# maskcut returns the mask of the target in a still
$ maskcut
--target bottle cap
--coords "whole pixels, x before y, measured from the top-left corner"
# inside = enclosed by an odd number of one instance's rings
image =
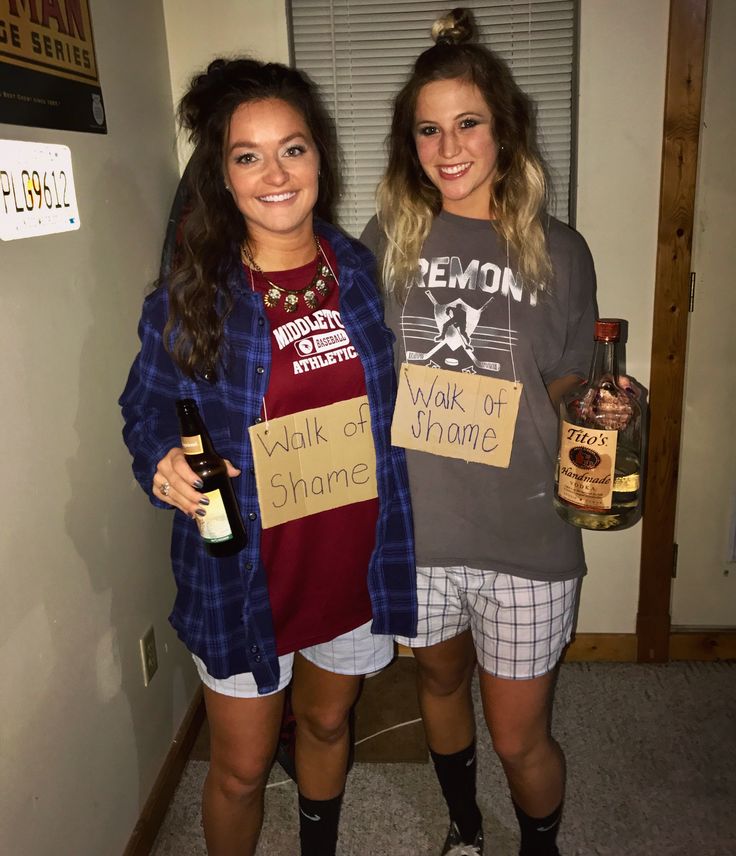
[[[615,342],[619,341],[620,335],[620,321],[611,319],[598,319],[595,323],[594,337],[596,341],[611,341]]]

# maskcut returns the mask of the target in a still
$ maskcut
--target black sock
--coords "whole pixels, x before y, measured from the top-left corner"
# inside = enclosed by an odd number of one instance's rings
[[[342,799],[342,795],[326,800],[310,800],[300,793],[298,794],[299,809],[301,856],[335,856],[337,843],[339,818]]]
[[[562,803],[549,815],[542,818],[534,818],[527,815],[514,801],[514,807],[521,832],[521,848],[518,856],[560,856],[556,843],[557,835],[562,814]]]
[[[474,740],[466,749],[447,755],[439,754],[430,749],[436,772],[451,818],[457,825],[463,843],[472,843],[482,824],[482,817],[476,801],[476,745]]]

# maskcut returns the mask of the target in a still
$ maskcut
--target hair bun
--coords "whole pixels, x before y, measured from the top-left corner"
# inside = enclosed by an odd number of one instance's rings
[[[473,16],[469,10],[462,7],[457,7],[445,15],[437,19],[432,26],[431,35],[437,45],[459,45],[473,40],[476,34],[476,28]]]
[[[217,78],[223,77],[229,64],[224,58],[217,58],[209,63],[206,71],[206,75],[213,76]]]
[[[221,86],[225,78],[228,63],[224,60],[219,58],[210,62],[206,70],[197,74],[192,78],[188,91],[181,100],[179,108],[179,115],[182,126],[191,132],[202,125],[211,113],[213,104],[216,99],[216,92]]]

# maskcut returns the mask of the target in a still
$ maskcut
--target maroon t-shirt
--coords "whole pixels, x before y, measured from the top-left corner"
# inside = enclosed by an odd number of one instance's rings
[[[262,530],[261,555],[268,579],[269,595],[279,655],[328,641],[369,621],[372,614],[367,585],[367,568],[375,544],[378,498],[318,513]],[[330,278],[330,294],[319,298],[316,310],[309,309],[300,294],[297,311],[285,312],[283,296],[276,307],[266,309],[271,329],[272,360],[270,378],[262,418],[272,419],[367,394],[363,366],[343,327],[338,306],[338,284]],[[266,277],[284,288],[299,289],[311,282],[316,270],[315,260],[302,267],[288,271],[265,272]],[[246,267],[246,278],[260,294],[270,288],[264,277]],[[338,263],[328,243],[321,243],[338,280]]]

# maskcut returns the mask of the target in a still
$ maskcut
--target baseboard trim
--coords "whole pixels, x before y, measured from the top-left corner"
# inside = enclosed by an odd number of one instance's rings
[[[162,767],[122,856],[149,856],[154,842],[179,782],[205,716],[205,710],[201,686],[196,692],[171,746]]]
[[[670,660],[687,661],[713,661],[736,660],[736,630],[714,631],[710,632],[700,630],[696,631],[675,631],[670,634]]]
[[[563,658],[563,662],[637,662],[637,638],[635,634],[580,633],[575,635],[567,648]]]

